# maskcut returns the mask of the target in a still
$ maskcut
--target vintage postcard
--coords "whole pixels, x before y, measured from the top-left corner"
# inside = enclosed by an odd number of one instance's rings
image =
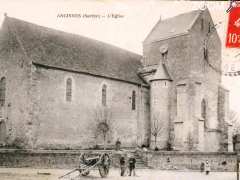
[[[215,180],[239,180],[240,144],[240,1],[204,1],[114,0],[98,0],[86,1],[69,0],[33,2],[29,0],[15,1],[0,0],[0,167],[0,179],[9,180],[48,180],[61,179],[66,180],[89,179],[107,179],[118,180],[122,179],[155,180],[200,180],[204,179]]]

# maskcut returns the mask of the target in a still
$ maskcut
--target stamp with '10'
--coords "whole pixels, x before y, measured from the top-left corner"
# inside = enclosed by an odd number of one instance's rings
[[[235,7],[232,8],[229,12],[229,16],[227,32],[226,41],[226,47],[231,48],[240,48],[240,3],[237,3]]]

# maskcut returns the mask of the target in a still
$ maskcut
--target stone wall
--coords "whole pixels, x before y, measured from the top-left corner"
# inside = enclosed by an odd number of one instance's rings
[[[199,118],[205,121],[204,132],[202,132],[204,134],[202,142],[204,143],[203,151],[217,151],[221,150],[221,136],[220,127],[223,122],[219,121],[218,109],[218,96],[219,92],[218,89],[221,84],[221,42],[216,30],[213,28],[214,24],[211,18],[211,16],[208,10],[204,10],[194,24],[190,32],[191,36],[190,48],[191,62],[191,71],[190,78],[197,82],[195,92],[196,97],[195,102],[195,112],[191,113],[193,117],[197,117],[196,122]],[[206,103],[206,118],[202,117],[201,112],[201,101],[204,99]],[[204,44],[206,44],[207,54],[206,58],[204,55]],[[202,136],[201,132],[196,130],[194,131],[201,133],[197,136]],[[210,27],[210,33],[208,32]]]
[[[153,42],[143,44],[143,62],[146,70],[150,67],[156,66],[163,61],[163,57],[159,49],[163,46],[167,46],[168,50],[166,64],[167,68],[172,79],[172,87],[170,91],[170,105],[168,109],[170,112],[169,128],[170,134],[169,138],[175,148],[181,150],[190,150],[192,149],[204,151],[220,151],[220,146],[221,136],[219,127],[220,123],[218,117],[218,88],[221,83],[221,74],[219,73],[221,65],[221,42],[217,33],[213,28],[214,24],[208,10],[204,10],[194,22],[189,30],[188,34],[182,35]],[[206,102],[206,117],[202,117],[202,110],[201,103],[204,99]],[[207,55],[207,59],[204,55],[204,43],[206,39]],[[211,32],[208,38],[207,38],[210,24]],[[162,95],[158,98],[165,99]],[[154,107],[151,107],[151,112],[153,112]],[[160,87],[158,91],[162,91]],[[149,75],[148,80],[152,74]]]
[[[172,80],[172,87],[170,90],[170,107],[166,110],[170,112],[169,128],[169,140],[176,150],[196,150],[212,152],[221,150],[221,132],[220,127],[222,122],[219,121],[218,102],[218,89],[221,83],[221,76],[220,72],[221,62],[221,42],[217,33],[214,28],[214,24],[208,10],[203,10],[191,26],[188,33],[183,35],[162,40],[157,40],[158,36],[155,42],[147,43],[143,43],[143,56],[144,70],[150,69],[162,63],[163,57],[159,49],[163,46],[168,48],[168,50],[165,64]],[[206,101],[206,116],[202,118],[203,114],[202,102]],[[204,56],[204,42],[206,42],[207,52],[207,57]],[[153,73],[145,74],[145,79],[150,79]],[[163,92],[159,98],[164,101]],[[154,112],[155,107],[151,106],[151,112]],[[211,34],[207,37],[207,35],[210,27]],[[159,86],[158,91],[162,90]]]
[[[30,62],[24,54],[24,50],[19,43],[14,33],[9,30],[7,25],[3,25],[0,34],[0,78],[5,77],[6,79],[6,97],[4,106],[0,109],[3,119],[1,124],[4,124],[5,130],[1,129],[0,130],[5,132],[5,136],[3,133],[0,133],[4,137],[5,141],[2,145],[26,147],[31,147],[31,142],[30,138],[31,134],[30,111],[31,105],[29,99],[29,90],[31,67]]]
[[[10,168],[21,167],[42,168],[58,168],[73,169],[78,167],[79,163],[79,157],[82,153],[91,152],[89,151],[66,151],[62,150],[57,151],[47,150],[12,150],[8,149],[10,150],[0,150],[0,167],[12,167]],[[110,152],[108,151],[94,151],[101,153],[106,152]]]
[[[80,154],[88,152],[101,153],[105,152],[110,153],[112,167],[119,167],[119,153],[115,151],[101,151],[99,150],[91,151],[63,150],[6,150],[1,149],[0,152],[0,167],[8,167],[12,168],[17,167],[42,168],[59,168],[72,169],[78,167],[79,159]],[[211,153],[189,152],[168,152],[164,151],[154,152],[142,152],[138,151],[138,154],[143,157],[143,159],[151,169],[152,168],[164,170],[193,170],[200,171],[200,163],[206,160],[210,162],[212,171],[235,171],[236,161],[236,153]]]
[[[190,59],[189,52],[189,35],[183,35],[174,38],[170,38],[165,40],[158,41],[147,44],[143,44],[143,56],[146,60],[143,62],[145,67],[146,66],[157,65],[163,61],[163,58],[161,53],[160,52],[159,48],[162,46],[167,45],[168,47],[167,60],[165,65],[166,65],[170,75],[173,80],[178,80],[186,78],[189,76]]]
[[[107,145],[114,145],[118,137],[124,146],[134,146],[143,144],[146,139],[147,132],[145,126],[148,120],[148,110],[146,101],[148,90],[137,85],[119,81],[79,73],[75,73],[49,68],[51,69],[36,65],[34,71],[34,95],[33,99],[34,103],[34,114],[33,121],[35,128],[34,135],[36,148],[52,148],[56,149],[73,148],[91,148],[98,144],[103,144],[101,135],[96,135],[96,131],[99,117],[102,112],[102,87],[104,83],[107,87],[107,108],[110,130],[107,139]],[[66,78],[71,78],[73,83],[72,90],[72,101],[70,102],[66,101]],[[132,91],[136,91],[136,109],[132,111]],[[144,111],[139,111],[145,108],[147,109]]]
[[[147,165],[150,167],[163,170],[185,170],[190,169],[200,171],[200,166],[201,162],[205,162],[207,160],[210,162],[212,171],[235,171],[236,163],[236,154],[234,153],[228,153],[230,152],[222,153],[218,152],[214,153],[191,152],[170,152],[164,151],[162,152],[150,152],[140,153],[144,158],[145,161],[147,161]]]

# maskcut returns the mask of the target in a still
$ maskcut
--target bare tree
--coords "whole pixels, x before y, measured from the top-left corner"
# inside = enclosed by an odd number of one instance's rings
[[[106,148],[106,144],[107,138],[111,130],[111,126],[112,114],[110,109],[106,107],[97,107],[95,110],[94,115],[95,113],[94,120],[96,123],[95,132],[95,136],[96,138],[100,136],[103,138],[104,148],[105,150]]]
[[[188,150],[191,151],[194,149],[194,140],[192,134],[193,133],[188,133],[187,140],[187,142]]]
[[[232,125],[233,129],[232,128],[233,132],[233,135],[240,134],[240,117],[238,113],[232,110],[230,110],[229,113],[229,120]]]
[[[155,114],[153,117],[152,125],[151,130],[152,137],[153,135],[154,137],[155,148],[157,148],[157,137],[162,133],[163,127],[160,123],[157,117],[156,116]]]

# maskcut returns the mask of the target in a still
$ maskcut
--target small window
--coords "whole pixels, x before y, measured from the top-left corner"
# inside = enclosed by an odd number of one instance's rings
[[[132,110],[135,110],[136,108],[136,92],[134,91],[132,91]]]
[[[0,106],[4,106],[5,105],[5,101],[6,89],[6,78],[4,77],[2,77],[0,81]]]
[[[167,51],[163,53],[162,54],[162,60],[163,58],[162,64],[165,64],[167,60],[168,51]]]
[[[66,82],[66,101],[71,102],[72,100],[72,79],[70,78],[68,78]]]
[[[206,127],[206,110],[207,106],[206,108],[206,102],[204,98],[201,103],[201,115],[204,120],[204,127]]]
[[[104,84],[102,87],[102,105],[105,106],[107,105],[107,101],[106,103],[107,99],[107,86]]]

